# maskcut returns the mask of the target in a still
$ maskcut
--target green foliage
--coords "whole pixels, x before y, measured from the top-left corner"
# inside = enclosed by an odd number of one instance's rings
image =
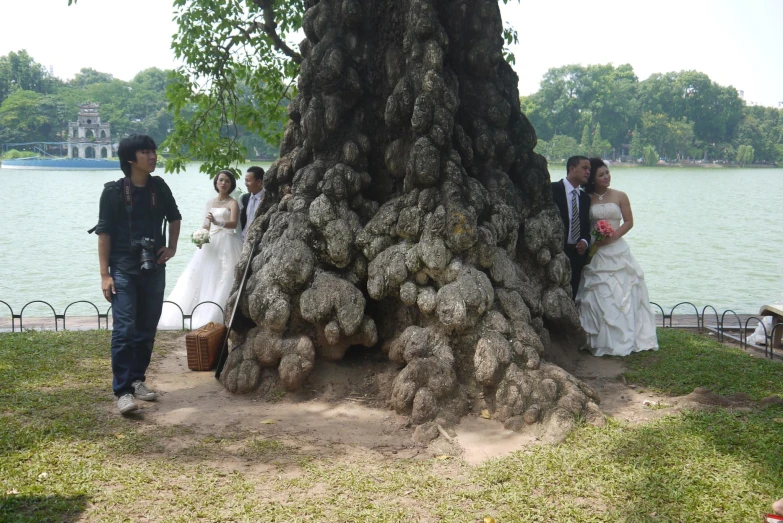
[[[579,139],[585,125],[590,125],[594,122],[601,122],[602,134],[615,148],[619,148],[634,125],[638,113],[636,96],[638,80],[631,66],[626,64],[616,67],[608,65],[571,65],[551,69],[545,74],[538,92],[528,97],[523,104],[523,109],[540,137],[548,140],[555,134],[567,135]],[[589,140],[586,148],[590,148],[593,142]]]
[[[91,68],[82,68],[69,83],[71,85],[77,87],[85,87],[92,84],[111,83],[114,79],[111,74],[99,72]]]
[[[753,146],[756,160],[766,161],[783,162],[783,157],[779,153],[778,149],[783,143],[783,110],[768,107],[753,106],[744,108],[744,117],[737,127],[731,142],[736,148],[742,144],[748,144]]]
[[[629,154],[634,161],[639,158],[642,158],[644,153],[643,149],[646,144],[642,137],[641,132],[636,128],[635,128],[632,135],[629,148]]]
[[[672,119],[663,114],[654,114],[646,111],[641,118],[640,133],[646,144],[651,145],[663,156],[668,160],[677,159],[690,156],[693,148],[694,136],[693,123],[683,118],[679,120]]]
[[[2,159],[12,159],[27,158],[33,156],[39,156],[38,154],[34,154],[27,151],[22,151],[14,149],[9,149],[3,153],[0,157]]]
[[[505,22],[503,33],[503,38],[505,43],[503,53],[504,58],[508,63],[512,64],[516,63],[514,54],[509,50],[508,46],[519,43],[518,34],[515,28],[514,28],[507,22]],[[503,4],[506,5],[513,0],[502,0]],[[517,3],[521,3],[521,0],[517,0]]]
[[[175,54],[186,63],[167,86],[168,111],[173,120],[168,127],[157,118],[158,126],[174,129],[165,144],[172,157],[165,168],[179,171],[187,160],[196,157],[206,160],[201,169],[209,173],[243,160],[248,153],[266,156],[276,150],[281,138],[287,101],[294,95],[300,57],[284,39],[300,30],[306,2],[299,0],[174,0],[179,30],[174,39]],[[557,135],[580,139],[583,151],[598,155],[612,148],[619,152],[630,143],[631,157],[639,158],[645,145],[652,145],[667,159],[700,157],[733,160],[740,144],[753,145],[757,162],[783,162],[783,110],[746,106],[733,87],[720,86],[703,73],[692,71],[657,73],[640,82],[630,65],[596,65],[568,65],[547,71],[537,93],[520,99],[522,109],[545,144]],[[503,29],[505,60],[515,63],[508,46],[519,41],[517,31],[507,24]],[[80,73],[79,83],[109,83],[111,79],[87,68]],[[595,121],[602,124],[598,141],[594,134],[584,139],[585,125],[590,129]],[[0,102],[3,97],[3,70],[0,62]]]
[[[739,165],[753,164],[755,152],[753,147],[749,145],[740,145],[737,150],[736,156],[736,160]]]
[[[560,135],[556,135],[548,142],[539,139],[535,151],[546,157],[549,161],[556,162],[565,162],[569,157],[581,154],[580,146],[575,139],[569,136]]]
[[[112,124],[112,136],[118,139],[133,133],[148,134],[161,146],[174,127],[174,114],[166,97],[166,90],[181,77],[170,71],[152,68],[141,71],[130,82],[114,79],[112,75],[84,67],[72,80],[65,83],[47,76],[41,66],[33,61],[23,50],[0,58],[0,93],[4,84],[15,86],[0,103],[0,143],[47,141],[65,141],[68,122],[76,119],[79,104],[90,102],[100,103],[101,122]],[[250,127],[237,125],[239,141],[252,157],[270,158],[276,156],[276,148],[272,148]],[[192,107],[183,107],[180,113],[184,119],[190,118],[194,112]],[[243,87],[243,103],[252,103],[248,88]],[[279,133],[283,126],[279,121],[270,127]]]
[[[601,124],[597,122],[593,133],[593,137],[590,154],[592,156],[599,157],[603,157],[605,152],[612,147],[610,143],[606,140],[602,139],[601,134]]]
[[[174,0],[175,18],[179,27],[172,46],[176,56],[185,62],[167,89],[170,109],[174,118],[174,128],[163,146],[171,156],[166,164],[167,171],[179,171],[190,158],[198,157],[202,159],[201,171],[213,175],[220,169],[243,162],[247,155],[247,141],[240,140],[243,133],[259,135],[266,143],[280,144],[287,103],[296,93],[294,81],[298,74],[301,58],[279,36],[292,34],[301,28],[304,2],[276,2],[196,0]]]
[[[79,104],[88,101],[100,103],[101,120],[112,124],[112,134],[117,137],[135,133],[148,134],[159,144],[165,140],[172,125],[172,117],[167,108],[168,103],[165,97],[165,89],[172,72],[151,68],[140,72],[129,82],[118,80],[108,75],[85,69],[68,84],[69,92],[63,94],[72,105],[71,119],[74,119]]]
[[[0,57],[0,104],[15,90],[26,90],[44,94],[51,93],[60,82],[50,77],[43,66],[32,59],[25,50],[11,52],[7,55]]]
[[[0,142],[51,141],[56,141],[67,124],[68,117],[65,104],[54,95],[46,95],[27,90],[17,89],[10,94],[0,105]]]
[[[171,115],[168,111],[165,96],[165,88],[170,72],[152,68],[141,72],[130,82],[114,79],[111,75],[84,68],[73,80],[66,83],[54,82],[50,93],[18,88],[12,91],[0,105],[0,142],[65,141],[68,122],[76,119],[79,104],[89,102],[101,103],[100,111],[102,121],[111,123],[113,136],[119,137],[133,133],[149,134],[159,143],[165,139],[172,125]],[[6,57],[0,57],[0,68]]]
[[[640,83],[629,64],[616,67],[611,65],[569,65],[549,70],[542,79],[539,91],[520,100],[522,109],[535,128],[539,138],[549,142],[556,135],[564,135],[579,140],[584,153],[598,155],[611,149],[619,151],[628,146],[631,158],[641,158],[644,145],[651,145],[668,160],[706,157],[734,161],[738,145],[747,144],[754,147],[756,160],[771,162],[783,160],[779,146],[783,145],[783,111],[774,108],[746,106],[733,87],[720,86],[703,73],[687,71],[654,74]],[[601,135],[610,145],[595,143],[595,127],[600,121]],[[592,130],[592,140],[584,133]]]
[[[639,97],[642,112],[660,113],[676,120],[686,119],[694,123],[694,132],[697,138],[709,142],[728,141],[742,117],[743,102],[734,88],[720,86],[703,73],[692,71],[683,71],[678,73],[654,74],[639,85]]]
[[[590,157],[602,157],[606,151],[612,150],[612,146],[610,142],[602,138],[600,122],[596,122],[592,130],[589,123],[585,124],[582,130],[581,139],[577,149],[565,157],[578,154]],[[565,142],[561,137],[560,142],[567,147],[570,142]]]
[[[647,145],[643,147],[643,163],[648,166],[652,166],[656,165],[660,158],[654,147],[651,145]]]
[[[172,45],[177,57],[186,63],[176,73],[177,79],[169,85],[167,93],[174,119],[173,131],[163,145],[170,155],[166,165],[167,171],[179,171],[186,161],[197,156],[203,160],[201,171],[212,175],[220,169],[243,162],[248,154],[268,157],[276,153],[282,136],[288,102],[296,93],[295,79],[298,75],[301,57],[285,38],[300,31],[306,2],[299,1],[243,0],[175,0],[175,19],[180,27]],[[515,63],[515,57],[507,48],[519,41],[517,31],[506,23],[502,34],[505,44],[503,55],[508,62]]]
[[[580,149],[580,154],[585,155],[589,155],[591,146],[590,133],[590,128],[589,124],[585,124],[582,131],[581,140],[579,145]]]
[[[510,64],[516,64],[515,55],[509,50],[509,46],[513,44],[518,44],[519,40],[517,31],[507,22],[505,22],[503,33],[504,46],[503,53],[504,60]],[[507,3],[507,0],[502,0],[506,3]]]

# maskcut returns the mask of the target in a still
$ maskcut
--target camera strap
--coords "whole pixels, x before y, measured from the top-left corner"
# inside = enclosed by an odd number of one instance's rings
[[[133,205],[132,184],[128,175],[122,180],[122,190],[125,207],[128,216],[129,232],[129,239],[132,243],[133,239],[132,228],[132,211]],[[148,180],[148,184],[150,187],[150,196],[151,210],[154,215],[158,205],[158,197],[155,184],[151,175]]]
[[[123,197],[126,210],[129,216],[132,210],[133,203],[132,184],[129,177],[125,177],[123,180]],[[156,186],[151,175],[147,183],[150,184],[150,190],[151,208],[153,211],[157,210],[158,200]]]

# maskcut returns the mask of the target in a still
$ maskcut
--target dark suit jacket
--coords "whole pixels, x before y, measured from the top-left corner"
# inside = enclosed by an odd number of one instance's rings
[[[567,242],[570,234],[570,218],[568,212],[568,206],[566,200],[566,189],[564,185],[565,181],[562,180],[552,183],[553,200],[559,210],[564,227],[564,247]],[[591,243],[589,214],[590,198],[586,192],[583,191],[579,193],[580,239],[585,239],[588,245]]]
[[[247,222],[247,208],[249,200],[250,194],[249,192],[242,195],[240,199],[241,200],[240,221],[241,228],[240,231],[244,230]]]

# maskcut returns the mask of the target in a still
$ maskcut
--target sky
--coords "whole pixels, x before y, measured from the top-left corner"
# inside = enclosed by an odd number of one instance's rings
[[[747,103],[783,108],[783,39],[780,28],[783,23],[783,0],[579,0],[509,0],[509,4],[502,7],[503,19],[518,30],[520,44],[513,46],[521,96],[537,91],[543,74],[550,68],[571,64],[631,64],[641,81],[655,73],[696,69],[722,85],[731,85],[743,92]],[[68,7],[67,0],[0,0],[4,23],[0,36],[0,56],[25,48],[37,62],[53,69],[54,75],[63,79],[72,78],[83,66],[109,73],[122,80],[129,80],[138,72],[149,67],[172,68],[178,65],[170,48],[171,36],[177,30],[172,18],[172,0],[79,0],[76,5]]]

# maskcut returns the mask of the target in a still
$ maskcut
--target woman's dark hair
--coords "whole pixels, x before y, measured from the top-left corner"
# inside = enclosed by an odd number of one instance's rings
[[[131,168],[130,161],[136,161],[136,153],[141,150],[157,150],[156,144],[152,138],[146,135],[140,135],[134,134],[121,140],[118,147],[118,155],[120,163],[120,167],[126,177],[131,175]]]
[[[234,175],[231,171],[227,170],[220,170],[217,174],[213,179],[213,186],[218,193],[219,191],[217,188],[217,181],[221,174],[226,174],[231,182],[231,186],[229,192],[230,195],[236,188],[236,179]]]
[[[603,160],[599,158],[589,158],[590,166],[590,175],[587,182],[585,186],[585,192],[589,194],[595,192],[595,181],[597,170],[601,167],[607,167]]]

